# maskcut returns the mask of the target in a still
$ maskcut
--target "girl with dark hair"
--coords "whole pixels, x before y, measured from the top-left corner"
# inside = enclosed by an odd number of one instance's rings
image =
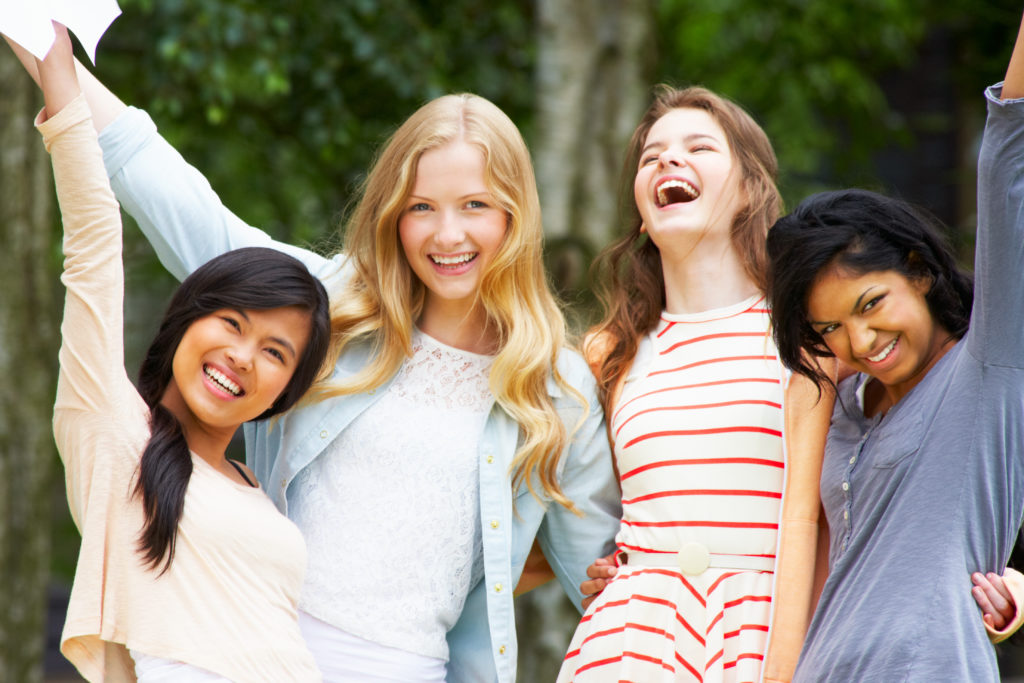
[[[1024,32],[1018,38],[1004,84],[987,90],[989,115],[979,159],[978,222],[974,287],[931,222],[901,201],[857,190],[824,193],[808,198],[769,231],[770,283],[775,339],[784,364],[816,383],[824,396],[838,392],[823,464],[820,489],[830,532],[829,573],[808,632],[794,680],[996,681],[999,677],[995,657],[965,589],[967,572],[977,583],[1006,564],[1024,514],[1024,226]],[[814,363],[816,358],[835,357],[857,372],[834,387]]]
[[[60,649],[92,681],[313,681],[321,677],[299,631],[296,605],[305,568],[306,548],[298,529],[278,512],[247,469],[224,456],[229,440],[243,422],[268,419],[295,404],[318,376],[331,341],[326,290],[300,261],[270,249],[254,248],[227,253],[197,270],[176,292],[143,363],[136,392],[123,367],[123,286],[120,213],[106,177],[89,110],[77,84],[68,34],[58,25],[58,41],[38,67],[47,104],[38,125],[52,159],[65,232],[63,282],[67,288],[54,425],[56,443],[65,466],[69,507],[83,538]]]
[[[619,552],[594,564],[582,589],[586,594],[602,591],[589,607],[569,647],[558,681],[790,681],[826,569],[828,531],[820,518],[819,475],[834,394],[818,391],[808,378],[785,370],[772,340],[766,295],[766,233],[782,208],[775,184],[776,160],[766,134],[738,105],[702,88],[661,89],[634,133],[626,165],[632,197],[627,233],[604,252],[597,263],[606,305],[606,318],[588,337],[585,350],[601,389],[623,495],[623,522],[616,539]],[[1014,606],[999,577],[991,577],[979,598],[986,624],[1001,629],[1014,613]],[[949,583],[968,600],[967,571]],[[816,378],[836,365],[807,362]],[[1007,636],[1013,625],[992,637]]]

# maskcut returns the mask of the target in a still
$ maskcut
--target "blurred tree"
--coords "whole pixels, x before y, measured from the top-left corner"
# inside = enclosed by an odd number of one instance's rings
[[[383,0],[361,0],[327,4],[313,0],[121,0],[125,14],[114,23],[100,50],[99,74],[125,101],[138,103],[152,113],[165,135],[209,177],[228,205],[249,221],[284,239],[316,242],[331,234],[380,142],[417,107],[434,96],[467,89],[489,98],[518,120],[526,118],[531,106],[531,6],[526,0]]]
[[[42,679],[43,634],[50,547],[49,524],[56,457],[50,427],[56,372],[56,356],[60,302],[57,280],[59,240],[54,231],[54,199],[49,161],[32,123],[41,102],[35,87],[16,60],[9,55],[0,64],[0,150],[0,226],[4,247],[0,262],[0,335],[0,368],[6,389],[0,393],[0,603],[0,681],[34,682]]]
[[[538,0],[535,157],[547,240],[547,259],[556,284],[562,289],[581,282],[596,250],[609,241],[618,224],[618,196],[616,192],[622,165],[623,150],[643,111],[655,55],[649,48],[653,31],[654,1],[646,0],[623,3],[614,0]]]

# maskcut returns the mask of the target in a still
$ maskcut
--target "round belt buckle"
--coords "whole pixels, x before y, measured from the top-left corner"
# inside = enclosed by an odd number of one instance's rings
[[[688,542],[681,547],[677,554],[677,562],[682,572],[687,575],[694,576],[703,573],[710,565],[710,554],[707,548],[703,544],[696,542]]]

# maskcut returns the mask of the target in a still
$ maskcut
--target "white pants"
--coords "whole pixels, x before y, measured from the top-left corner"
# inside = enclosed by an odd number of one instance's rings
[[[446,662],[438,658],[430,657],[379,644],[356,636],[316,618],[299,610],[299,625],[304,639],[313,655],[326,683],[445,683]]]
[[[135,663],[135,672],[139,683],[231,683],[230,680],[207,670],[177,661],[151,656],[136,650],[130,650],[130,654]]]

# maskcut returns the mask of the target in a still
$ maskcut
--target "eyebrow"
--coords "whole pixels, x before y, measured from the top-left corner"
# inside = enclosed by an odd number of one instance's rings
[[[457,201],[464,201],[470,199],[482,197],[493,197],[493,193],[488,189],[485,189],[469,193],[457,198]],[[406,201],[435,201],[428,197],[417,195],[411,193]]]
[[[697,140],[704,139],[710,140],[718,144],[722,144],[720,140],[715,136],[709,134],[699,133],[694,133],[688,135],[683,138],[683,143],[691,143]],[[653,147],[665,146],[665,143],[659,140],[657,140],[644,146],[641,150],[641,154],[645,153]]]

